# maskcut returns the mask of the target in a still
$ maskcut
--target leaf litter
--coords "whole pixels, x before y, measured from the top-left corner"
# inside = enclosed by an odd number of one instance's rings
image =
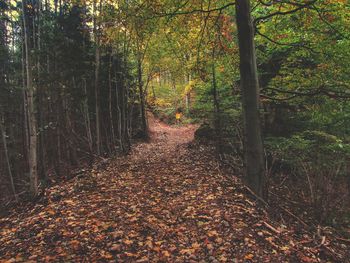
[[[47,189],[43,200],[37,204],[16,209],[8,216],[0,219],[0,262],[64,262],[68,261],[81,262],[85,261],[114,262],[336,262],[346,262],[345,258],[335,258],[324,253],[323,246],[315,246],[314,242],[308,242],[306,236],[269,219],[268,214],[253,200],[245,194],[244,188],[239,179],[228,174],[220,168],[213,154],[206,146],[193,143],[193,134],[197,127],[193,125],[178,127],[171,127],[151,117],[150,122],[151,140],[134,146],[132,152],[128,156],[110,159],[104,167],[95,167],[80,177]]]

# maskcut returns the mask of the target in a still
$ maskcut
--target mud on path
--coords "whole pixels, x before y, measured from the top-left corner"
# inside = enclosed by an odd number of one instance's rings
[[[151,138],[150,142],[137,144],[128,156],[112,159],[82,176],[64,184],[47,189],[44,200],[34,206],[15,211],[8,217],[0,219],[0,262],[69,262],[310,262],[319,262],[314,251],[298,242],[291,230],[283,229],[268,219],[266,213],[244,195],[239,180],[221,171],[217,163],[206,147],[191,143],[196,126],[171,127],[151,117],[149,121]]]

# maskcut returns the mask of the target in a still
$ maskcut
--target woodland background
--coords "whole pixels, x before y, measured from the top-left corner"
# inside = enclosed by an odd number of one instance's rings
[[[64,1],[34,0],[12,1],[0,0],[0,128],[1,132],[0,165],[0,199],[4,207],[14,200],[22,200],[37,195],[46,187],[71,177],[81,168],[115,155],[128,153],[134,140],[147,137],[147,110],[153,111],[164,122],[175,123],[175,111],[183,111],[182,124],[197,122],[202,124],[195,136],[198,140],[215,144],[218,158],[240,175],[243,167],[243,141],[242,98],[240,87],[239,54],[234,2],[221,0],[217,1],[205,0],[182,1],[160,0],[154,1],[100,0],[90,1],[76,0]],[[260,89],[260,110],[267,182],[270,199],[276,203],[288,202],[300,216],[307,210],[315,221],[342,227],[349,224],[350,177],[349,173],[350,147],[350,2],[346,0],[276,1],[253,0],[251,5]]]

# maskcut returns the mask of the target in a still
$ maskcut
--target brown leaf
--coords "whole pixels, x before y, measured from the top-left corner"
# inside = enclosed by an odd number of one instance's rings
[[[74,250],[78,250],[80,246],[80,242],[77,240],[74,240],[70,241],[70,244]]]
[[[116,252],[117,252],[121,251],[122,248],[120,244],[113,244],[110,249],[111,251]]]
[[[166,250],[165,250],[161,252],[163,253],[162,254],[166,257],[170,257],[170,253]]]
[[[317,260],[313,258],[307,256],[303,256],[300,258],[302,262],[311,263],[317,262]]]

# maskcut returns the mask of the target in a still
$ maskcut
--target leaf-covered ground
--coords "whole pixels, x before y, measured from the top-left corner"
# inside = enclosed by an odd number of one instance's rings
[[[115,158],[99,165],[74,179],[46,190],[44,198],[38,204],[13,211],[10,215],[0,220],[0,262],[245,262],[326,262],[327,257],[333,263],[332,250],[327,252],[325,240],[320,240],[319,245],[315,245],[315,238],[298,232],[268,219],[267,213],[256,204],[253,199],[248,198],[239,180],[224,172],[206,147],[190,143],[196,127],[190,126],[175,128],[151,119],[150,124],[152,137],[150,142],[138,144],[128,156]],[[346,262],[346,258],[338,258],[339,262]]]

